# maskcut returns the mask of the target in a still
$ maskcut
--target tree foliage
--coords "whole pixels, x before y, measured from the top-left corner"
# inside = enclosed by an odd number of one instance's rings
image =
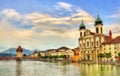
[[[108,58],[112,57],[112,55],[109,51],[109,53],[105,53],[105,57]]]
[[[120,57],[120,51],[118,54],[118,57]]]

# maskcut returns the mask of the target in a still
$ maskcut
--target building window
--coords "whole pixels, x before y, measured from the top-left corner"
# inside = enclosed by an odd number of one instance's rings
[[[116,47],[113,48],[116,50]]]
[[[82,37],[82,32],[80,32],[80,36]]]
[[[91,46],[93,46],[93,42],[91,42]]]
[[[106,50],[105,47],[104,50]]]
[[[89,47],[89,42],[87,40],[87,47]]]
[[[97,42],[97,47],[99,44],[97,40]]]
[[[92,52],[93,53],[94,53],[93,49]]]
[[[86,35],[84,31],[84,37]]]
[[[108,49],[111,50],[111,47]]]
[[[101,34],[102,32],[102,26],[101,28]]]
[[[98,33],[99,29],[97,27],[96,29],[96,33]]]
[[[99,53],[99,50],[97,50],[97,53]]]
[[[85,47],[85,43],[83,43],[83,47]]]

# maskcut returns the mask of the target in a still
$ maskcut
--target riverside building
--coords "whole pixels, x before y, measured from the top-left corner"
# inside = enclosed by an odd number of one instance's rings
[[[95,32],[91,32],[88,28],[87,30],[86,27],[84,23],[83,24],[83,20],[79,28],[80,34],[80,36],[78,40],[80,52],[80,60],[83,61],[81,60],[86,60],[97,61],[98,59],[98,57],[97,57],[99,53],[102,53],[102,48],[101,44],[106,41],[108,40],[105,38],[109,36],[104,35],[103,30],[103,22],[99,16],[98,14],[96,21],[95,19],[95,23],[94,24]]]

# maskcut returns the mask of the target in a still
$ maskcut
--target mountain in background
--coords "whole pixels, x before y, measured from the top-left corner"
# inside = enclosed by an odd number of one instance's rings
[[[16,54],[16,48],[10,48],[0,53],[0,56],[15,56]],[[26,49],[23,48],[23,54],[24,54],[28,55],[33,53],[33,51]]]

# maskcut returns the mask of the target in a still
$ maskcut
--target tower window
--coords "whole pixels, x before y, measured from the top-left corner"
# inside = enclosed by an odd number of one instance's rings
[[[96,29],[96,33],[98,33],[99,29],[97,27]]]
[[[82,37],[82,32],[80,32],[80,36]]]
[[[101,29],[101,34],[103,31],[102,30],[102,26]]]
[[[86,35],[84,31],[84,37]]]

